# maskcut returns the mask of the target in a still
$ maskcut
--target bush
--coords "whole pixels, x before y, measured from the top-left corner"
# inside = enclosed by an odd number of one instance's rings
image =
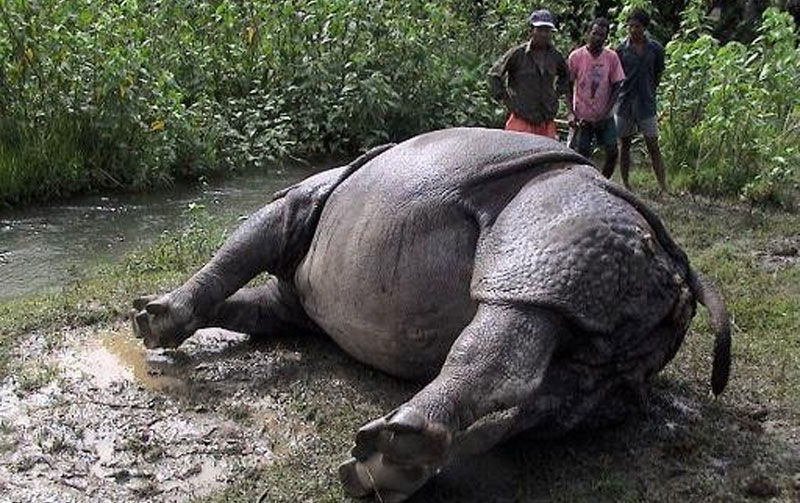
[[[454,125],[493,124],[499,112],[486,93],[485,75],[489,65],[508,45],[523,38],[528,5],[522,2],[413,1],[405,2],[362,2],[357,0],[215,1],[158,0],[154,2],[100,0],[3,0],[0,9],[0,200],[8,203],[108,188],[144,188],[171,183],[175,178],[195,178],[250,167],[261,167],[288,154],[313,154],[354,151],[430,129]]]
[[[786,13],[768,9],[758,30],[759,36],[750,47],[734,41],[721,45],[699,27],[697,13],[687,9],[687,21],[680,32],[667,46],[667,66],[661,88],[663,145],[668,165],[679,172],[679,177],[690,189],[716,194],[735,194],[748,201],[791,205],[800,183],[800,56],[797,50],[793,19]]]
[[[143,189],[250,168],[263,169],[287,155],[347,154],[437,128],[460,125],[500,126],[505,112],[489,98],[485,75],[492,62],[511,46],[525,39],[531,3],[517,0],[456,0],[399,2],[347,0],[198,0],[94,0],[0,0],[0,205],[106,189]],[[703,31],[705,1],[692,0],[684,11],[682,28],[668,47],[668,65],[661,92],[665,156],[690,188],[718,193],[736,193],[752,201],[784,201],[797,182],[798,54],[790,17],[773,9],[767,10],[759,37],[751,48],[732,43],[721,46]],[[624,15],[635,6],[653,7],[649,0],[615,2],[555,0],[546,4],[561,23],[555,42],[564,53],[581,42],[586,22],[604,5],[619,21],[617,28],[624,35]],[[656,11],[655,35],[672,30],[672,18]],[[687,2],[658,2],[663,12]]]

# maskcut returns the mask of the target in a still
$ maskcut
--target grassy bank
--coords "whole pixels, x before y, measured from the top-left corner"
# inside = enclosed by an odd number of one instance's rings
[[[796,437],[800,422],[800,272],[796,215],[683,196],[651,201],[698,268],[716,282],[724,294],[734,322],[733,376],[727,392],[717,401],[708,396],[712,338],[702,308],[678,356],[655,382],[645,414],[618,428],[591,434],[574,434],[563,440],[542,442],[523,439],[449,468],[414,501],[675,501],[740,501],[763,493],[785,502],[797,497],[793,479],[800,470],[800,447]],[[265,351],[278,357],[288,348],[304,357],[284,364],[292,369],[266,385],[280,393],[282,404],[316,433],[311,440],[292,446],[289,454],[205,500],[215,502],[290,501],[342,501],[335,469],[350,449],[354,431],[368,420],[383,414],[413,394],[415,385],[397,381],[353,362],[329,341],[318,337],[287,337],[267,344]],[[208,258],[225,234],[221,224],[198,213],[186,231],[163,237],[157,244],[103,269],[58,294],[17,299],[0,305],[0,359],[4,373],[26,374],[30,388],[44,384],[52,373],[23,369],[7,357],[16,341],[32,331],[51,335],[54,346],[65,329],[121,319],[135,295],[171,289]],[[652,188],[652,175],[636,170],[633,183],[646,191]]]

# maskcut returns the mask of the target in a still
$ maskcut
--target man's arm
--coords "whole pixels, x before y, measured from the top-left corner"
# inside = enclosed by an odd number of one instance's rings
[[[556,71],[557,69],[556,91],[558,95],[563,95],[565,98],[569,121],[574,121],[573,98],[572,82],[570,76],[570,72],[565,59],[561,56],[558,61]]]
[[[508,94],[505,79],[509,69],[509,65],[516,48],[512,48],[496,61],[489,71],[488,76],[491,94],[495,100],[505,104],[508,97]]]
[[[609,118],[618,99],[622,84],[623,81],[619,81],[611,84],[609,101],[606,109],[603,116],[605,118]]]
[[[619,57],[616,52],[610,52],[613,56],[611,59],[611,68],[609,78],[610,76],[611,83],[609,101],[603,117],[607,118],[610,116],[617,101],[625,78],[625,74]]]
[[[665,55],[663,47],[659,44],[655,43],[654,48],[656,49],[655,53],[655,66],[654,70],[655,82],[655,86],[658,87],[662,75],[665,68]]]

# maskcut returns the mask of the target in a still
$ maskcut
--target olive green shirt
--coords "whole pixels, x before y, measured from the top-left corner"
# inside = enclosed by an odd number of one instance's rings
[[[551,46],[544,50],[544,56],[539,63],[534,59],[529,41],[509,50],[494,64],[489,73],[491,91],[494,98],[506,104],[511,112],[534,124],[553,120],[557,113],[559,96],[564,95],[568,92],[570,84],[568,67],[564,56]]]

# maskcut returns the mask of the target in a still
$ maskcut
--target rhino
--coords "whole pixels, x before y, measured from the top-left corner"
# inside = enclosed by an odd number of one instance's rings
[[[179,287],[162,296],[148,296],[134,301],[133,328],[147,348],[176,347],[201,327],[221,327],[254,335],[313,329],[323,331],[354,359],[397,377],[422,381],[421,391],[389,413],[366,424],[356,434],[351,457],[338,468],[345,492],[354,497],[374,496],[384,502],[403,502],[451,460],[484,451],[524,430],[548,437],[629,413],[631,404],[641,403],[648,379],[674,358],[700,302],[707,307],[715,338],[711,384],[714,395],[724,391],[730,372],[730,321],[723,301],[713,284],[696,272],[655,213],[631,193],[600,175],[591,162],[554,140],[530,134],[483,128],[454,128],[422,134],[398,144],[375,148],[346,166],[321,172],[275,194],[272,201],[248,218],[201,269]],[[265,270],[272,276],[261,286],[245,287],[248,281]]]

